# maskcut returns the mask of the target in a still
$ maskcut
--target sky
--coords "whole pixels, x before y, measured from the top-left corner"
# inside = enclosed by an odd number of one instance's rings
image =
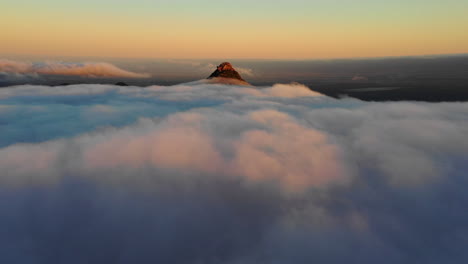
[[[466,30],[468,1],[458,0],[439,1],[435,0],[386,1],[380,0],[343,0],[325,1],[307,0],[249,1],[245,0],[191,1],[185,0],[163,1],[137,0],[128,1],[122,0],[81,1],[57,0],[1,0],[0,5],[2,12],[0,19],[0,53],[4,55],[74,56],[126,57],[133,58],[238,58],[293,59],[370,57],[468,53],[468,34]]]

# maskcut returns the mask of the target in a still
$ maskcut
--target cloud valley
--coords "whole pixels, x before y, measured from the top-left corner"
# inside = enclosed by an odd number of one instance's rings
[[[371,263],[462,263],[468,259],[464,245],[468,244],[468,196],[466,192],[468,163],[468,103],[365,102],[354,99],[334,99],[313,91],[300,84],[281,84],[256,88],[200,82],[172,86],[124,87],[109,85],[77,85],[52,87],[25,85],[0,89],[0,123],[2,131],[0,139],[0,246],[0,261],[6,263],[155,263]]]

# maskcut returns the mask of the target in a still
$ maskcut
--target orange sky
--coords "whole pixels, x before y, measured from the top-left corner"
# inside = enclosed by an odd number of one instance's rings
[[[157,2],[135,1],[134,5],[148,5],[148,9],[125,9],[130,3],[122,3],[114,8],[107,6],[94,6],[90,0],[88,8],[78,8],[69,3],[60,5],[60,1],[48,0],[36,7],[29,1],[23,0],[18,3],[1,4],[7,12],[0,17],[0,37],[1,53],[5,55],[84,56],[174,58],[281,58],[285,59],[367,57],[464,53],[468,52],[468,32],[463,25],[468,25],[468,19],[464,11],[468,5],[451,0],[443,5],[426,3],[426,7],[410,3],[402,2],[398,5],[384,4],[370,6],[367,10],[353,9],[355,3],[369,4],[368,0],[354,2],[342,0],[342,6],[350,5],[348,10],[335,10],[333,4],[313,5],[310,1],[290,0],[298,5],[283,9],[277,6],[258,8],[254,6],[248,12],[236,9],[229,12],[227,6],[220,5],[202,12],[195,7],[178,12],[177,7],[167,4],[159,8]]]

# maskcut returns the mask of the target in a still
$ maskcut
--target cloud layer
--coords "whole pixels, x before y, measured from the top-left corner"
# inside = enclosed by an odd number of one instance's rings
[[[75,85],[63,87],[23,86],[0,89],[0,123],[2,131],[0,145],[0,234],[0,259],[2,263],[323,263],[462,263],[468,260],[465,247],[468,242],[468,196],[466,189],[468,182],[467,103],[368,103],[352,99],[335,99],[324,96],[298,84],[280,84],[269,87],[240,87],[200,82],[173,86],[121,87],[106,85]]]
[[[91,78],[112,78],[116,77],[125,78],[146,78],[151,77],[147,74],[135,73],[121,69],[109,63],[100,62],[84,63],[47,62],[37,63],[23,62],[11,60],[0,59],[0,72],[10,78],[22,76],[47,75],[54,75],[75,76]]]

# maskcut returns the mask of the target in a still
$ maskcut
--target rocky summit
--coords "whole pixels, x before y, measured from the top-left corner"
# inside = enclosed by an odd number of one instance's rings
[[[237,80],[243,83],[247,84],[247,83],[234,68],[231,63],[227,62],[222,62],[217,68],[207,79],[221,78]]]

